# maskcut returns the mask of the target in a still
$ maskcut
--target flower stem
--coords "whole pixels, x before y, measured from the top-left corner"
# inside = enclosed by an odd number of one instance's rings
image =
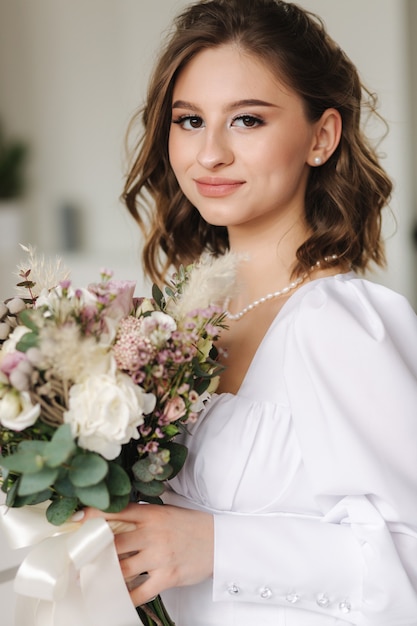
[[[157,596],[155,599],[143,605],[136,608],[136,610],[144,626],[175,626],[175,623],[171,619],[163,602],[161,597]]]

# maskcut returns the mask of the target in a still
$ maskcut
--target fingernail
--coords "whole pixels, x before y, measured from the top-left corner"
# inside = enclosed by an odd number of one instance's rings
[[[79,510],[81,511],[77,511],[71,518],[72,523],[73,522],[77,522],[82,520],[84,518],[85,514],[84,510]]]

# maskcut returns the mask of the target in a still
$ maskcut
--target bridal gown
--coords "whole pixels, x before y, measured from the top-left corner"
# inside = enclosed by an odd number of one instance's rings
[[[214,395],[184,441],[190,450],[184,468],[171,483],[165,502],[212,512],[215,520],[215,553],[213,578],[198,585],[170,590],[161,594],[177,626],[395,626],[417,626],[417,317],[404,297],[350,273],[319,279],[304,285],[288,300],[272,324],[257,351],[238,393]]]

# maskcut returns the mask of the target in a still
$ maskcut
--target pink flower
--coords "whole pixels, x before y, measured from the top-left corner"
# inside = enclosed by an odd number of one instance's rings
[[[165,405],[163,414],[161,420],[164,423],[168,423],[173,422],[177,420],[183,416],[186,412],[186,407],[183,399],[177,396],[169,400]]]
[[[134,281],[109,281],[106,285],[108,291],[113,297],[112,301],[106,308],[106,317],[109,317],[113,319],[120,319],[128,315],[132,311],[133,303],[133,296],[136,284]]]
[[[17,351],[5,354],[0,363],[0,371],[1,371],[8,376],[10,376],[10,374],[17,366],[20,362],[26,358],[24,353]]]

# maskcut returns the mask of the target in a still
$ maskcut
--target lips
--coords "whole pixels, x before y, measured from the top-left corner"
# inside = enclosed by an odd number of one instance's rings
[[[202,178],[195,179],[196,186],[200,194],[205,197],[223,197],[231,194],[242,187],[245,183],[245,181],[215,177],[204,177]]]

